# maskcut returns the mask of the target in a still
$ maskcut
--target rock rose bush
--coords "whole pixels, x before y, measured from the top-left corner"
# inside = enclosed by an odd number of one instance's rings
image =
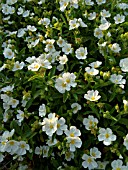
[[[102,169],[107,170],[128,170],[128,0],[1,0],[0,7],[1,11],[0,18],[0,41],[1,47],[0,54],[0,170],[81,170],[86,169],[90,170],[94,169],[98,170]]]

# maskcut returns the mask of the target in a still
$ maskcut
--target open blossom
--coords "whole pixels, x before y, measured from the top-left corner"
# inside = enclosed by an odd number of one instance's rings
[[[13,69],[12,67],[12,71],[22,70],[25,65],[25,63],[23,62],[19,63],[21,62],[17,61],[14,63]]]
[[[124,76],[120,75],[113,74],[111,75],[109,80],[113,83],[121,85],[124,85],[126,82],[125,78],[124,80],[123,77]]]
[[[87,130],[96,129],[97,129],[98,119],[96,118],[94,118],[94,116],[89,115],[88,118],[84,118],[83,120],[83,124]]]
[[[89,75],[94,76],[98,74],[99,72],[99,70],[95,69],[96,68],[86,67],[85,70]]]
[[[98,165],[96,161],[95,162],[94,158],[86,154],[85,153],[82,157],[82,158],[84,161],[83,160],[82,165],[84,168],[88,168],[90,170],[98,167]]]
[[[14,52],[9,48],[5,48],[3,53],[4,57],[8,59],[12,59],[14,56]]]
[[[111,141],[115,141],[116,139],[116,134],[115,136],[110,128],[103,129],[105,128],[100,128],[98,138],[99,141],[103,141],[104,145],[108,146],[109,145],[113,142]]]
[[[70,148],[69,148],[71,152],[73,152],[77,149],[75,148],[80,148],[82,144],[82,143],[81,139],[78,137],[66,137],[67,141],[67,143],[68,143]]]
[[[99,61],[95,61],[97,62],[93,62],[88,65],[91,66],[93,68],[97,68],[103,63]]]
[[[68,59],[66,55],[62,55],[64,56],[60,56],[59,59],[59,63],[63,65],[67,63]]]
[[[101,152],[97,149],[99,148],[94,147],[90,149],[90,156],[95,159],[100,158],[101,158]]]
[[[72,45],[67,43],[62,47],[62,50],[65,54],[69,55],[68,54],[72,53],[72,49],[73,50],[71,46]]]
[[[67,42],[63,39],[61,38],[63,37],[59,37],[59,39],[57,41],[57,45],[60,47],[64,47],[66,43]]]
[[[114,160],[111,164],[112,168],[112,170],[126,170],[126,168],[127,167],[123,166],[123,161],[119,159],[116,159],[118,160]]]
[[[104,8],[100,13],[102,17],[107,18],[111,16],[110,12],[105,10]]]
[[[104,35],[102,30],[98,28],[95,28],[94,31],[94,36],[98,38],[99,39],[103,37]]]
[[[88,16],[88,20],[94,20],[96,17],[96,12],[92,12],[94,13],[89,13]]]
[[[87,57],[88,52],[87,51],[87,47],[82,47],[78,48],[75,52],[76,54],[76,58],[81,59],[86,59]]]
[[[27,145],[25,141],[21,141],[19,142],[18,143],[18,151],[17,149],[16,154],[21,155],[25,155],[26,154],[26,150],[29,150],[30,148],[28,144]]]
[[[78,28],[80,25],[78,21],[78,19],[74,18],[74,19],[69,21],[69,27],[70,25],[69,30],[75,29],[73,28]]]
[[[100,99],[101,97],[102,96],[98,95],[99,92],[97,90],[93,91],[95,90],[90,90],[86,92],[88,93],[84,95],[84,98],[91,101],[96,101]]]
[[[63,133],[63,131],[67,130],[67,125],[64,123],[66,122],[64,118],[62,117],[58,120],[57,121],[57,129],[56,134],[58,135],[62,135]]]
[[[115,23],[115,24],[119,24],[124,22],[125,20],[125,16],[123,15],[118,14],[114,17]]]
[[[60,2],[60,9],[63,13],[64,11],[68,5],[70,1],[71,0],[60,0],[59,4]]]
[[[55,118],[55,113],[50,113],[48,116],[48,118],[44,118],[42,123],[43,127],[42,126],[42,131],[45,131],[48,136],[52,136],[57,130],[57,122],[58,118],[56,116]]]
[[[114,53],[120,53],[118,52],[122,50],[121,49],[118,43],[114,43],[110,48]]]
[[[121,59],[119,65],[120,66],[122,71],[124,72],[128,72],[128,58],[123,58],[125,59]]]
[[[81,134],[80,130],[75,127],[76,126],[72,126],[71,125],[70,130],[65,130],[65,134],[69,137],[77,137],[81,135]]]
[[[18,142],[14,140],[10,140],[6,143],[5,150],[5,151],[11,154],[14,154],[18,149]]]

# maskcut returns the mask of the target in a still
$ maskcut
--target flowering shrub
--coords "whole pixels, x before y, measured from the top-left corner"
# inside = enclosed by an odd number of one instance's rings
[[[1,170],[12,170],[16,169],[21,170],[29,169],[58,170],[102,169],[111,170],[128,170],[128,88],[128,5],[127,0],[1,0],[0,7],[2,11],[0,15],[1,31],[0,42],[2,47],[0,65],[0,162]]]

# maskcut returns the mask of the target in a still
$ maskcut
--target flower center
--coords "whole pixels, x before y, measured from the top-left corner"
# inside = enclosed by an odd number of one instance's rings
[[[110,135],[108,133],[104,136],[107,138],[109,138]]]

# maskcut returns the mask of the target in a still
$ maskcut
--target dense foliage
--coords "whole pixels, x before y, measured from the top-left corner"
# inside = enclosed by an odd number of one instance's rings
[[[128,66],[128,2],[124,0],[1,0],[0,9],[1,7],[0,22],[1,26],[0,37],[1,48],[0,67],[0,164],[0,170],[23,170],[27,169],[44,170],[76,170],[85,169],[128,170]]]

